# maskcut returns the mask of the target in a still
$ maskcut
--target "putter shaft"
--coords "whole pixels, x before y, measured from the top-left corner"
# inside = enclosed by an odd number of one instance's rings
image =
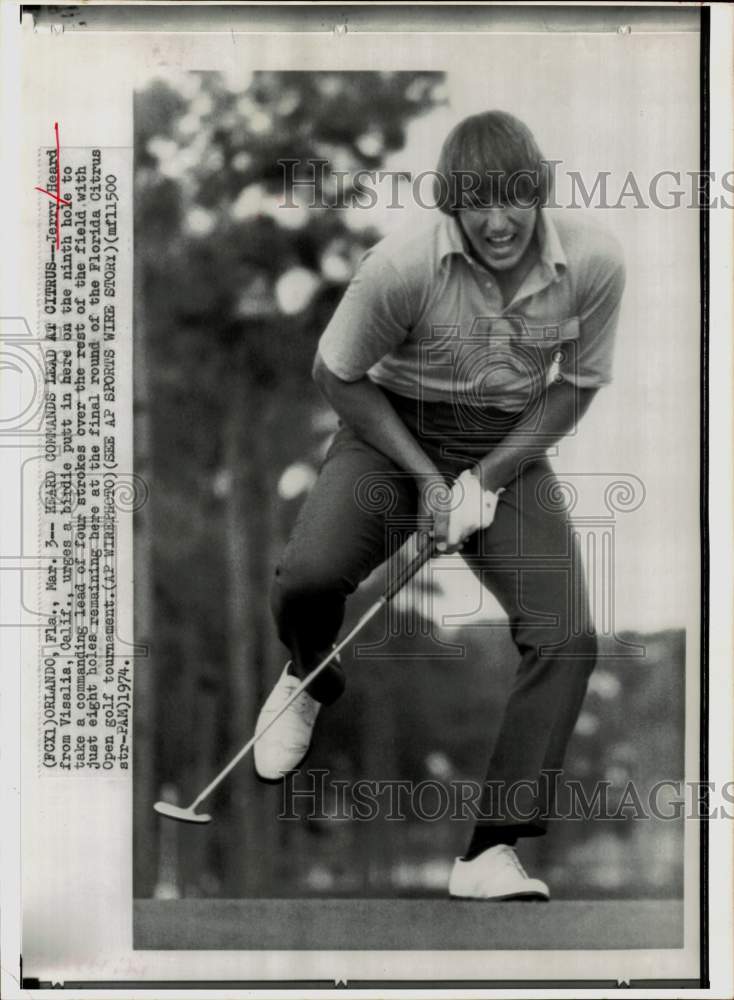
[[[306,688],[321,672],[355,637],[364,627],[402,588],[430,558],[433,552],[433,540],[422,531],[413,534],[390,561],[390,577],[385,592],[361,617],[352,629],[330,652],[298,685],[287,700],[269,722],[250,739],[203,790],[185,811],[192,812],[215,790],[252,748],[255,744],[275,723]]]
[[[255,744],[278,720],[305,689],[335,657],[344,647],[378,612],[386,602],[383,595],[360,619],[350,632],[330,653],[324,660],[320,663],[301,681],[271,720],[249,740],[224,768],[199,795],[192,804],[190,808],[195,809],[212,793],[252,748]]]

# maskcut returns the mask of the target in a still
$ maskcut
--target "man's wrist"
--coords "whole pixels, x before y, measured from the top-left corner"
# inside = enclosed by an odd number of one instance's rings
[[[430,490],[436,483],[445,483],[445,479],[437,469],[426,469],[419,471],[414,471],[413,475],[419,491]]]
[[[483,491],[490,491],[497,494],[502,488],[504,484],[501,477],[498,469],[494,468],[491,465],[480,462],[469,470],[479,481]]]

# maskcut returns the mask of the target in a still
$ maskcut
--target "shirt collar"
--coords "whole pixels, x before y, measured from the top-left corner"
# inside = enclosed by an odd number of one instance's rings
[[[438,244],[439,256],[441,260],[452,254],[461,254],[470,258],[465,243],[465,238],[456,217],[442,213],[438,234]]]
[[[567,259],[560,240],[556,226],[546,209],[539,208],[536,229],[540,250],[540,261],[545,270],[554,277],[567,268]],[[461,254],[471,261],[463,232],[455,216],[449,216],[444,214],[438,236],[439,255],[442,260],[450,254]]]
[[[552,217],[543,207],[539,209],[536,227],[540,249],[541,262],[547,270],[555,276],[567,269],[567,259],[556,227]]]

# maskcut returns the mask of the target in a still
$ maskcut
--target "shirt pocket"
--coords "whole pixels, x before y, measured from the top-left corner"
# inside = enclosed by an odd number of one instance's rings
[[[520,339],[534,344],[543,349],[559,349],[561,344],[570,341],[577,341],[580,335],[580,322],[578,317],[570,317],[560,321],[543,325],[535,324],[527,324]]]
[[[575,372],[578,366],[579,340],[581,333],[581,326],[578,316],[572,316],[556,324],[550,324],[542,329],[543,336],[538,342],[539,362],[545,372],[545,384],[549,385],[557,380],[563,375],[569,375]]]
[[[544,351],[548,359],[549,382],[561,373],[568,374],[576,371],[579,352],[580,322],[578,317],[571,317],[558,325],[558,331]]]
[[[580,322],[578,317],[570,317],[559,322],[542,325],[532,324],[526,324],[524,329],[520,334],[516,333],[512,338],[514,343],[540,352],[549,362],[563,360],[559,355],[576,354],[580,334]]]
[[[532,381],[541,388],[554,380],[559,373],[566,373],[575,370],[580,334],[580,322],[578,317],[569,317],[560,321],[542,325],[525,321],[515,328],[510,339],[513,348],[522,359],[522,363],[529,375],[532,371]]]

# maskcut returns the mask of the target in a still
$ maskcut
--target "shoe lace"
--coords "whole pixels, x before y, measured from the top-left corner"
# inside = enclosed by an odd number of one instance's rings
[[[313,707],[312,700],[308,694],[304,691],[295,699],[291,706],[295,712],[304,717],[310,717],[313,713]]]
[[[519,859],[514,849],[509,845],[501,845],[502,849],[500,853],[504,862],[517,870],[524,878],[529,878]]]
[[[281,725],[286,729],[291,729],[288,725],[288,715],[291,711],[310,722],[314,712],[314,706],[313,701],[306,691],[302,691],[291,704],[288,711],[281,718]],[[280,690],[281,696],[278,704],[271,706],[271,714],[275,714],[291,696],[294,689],[300,682],[299,678],[289,676]]]

